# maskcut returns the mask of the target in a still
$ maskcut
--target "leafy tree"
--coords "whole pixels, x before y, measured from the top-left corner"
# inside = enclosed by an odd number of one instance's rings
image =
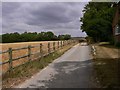
[[[64,35],[58,35],[58,39],[60,40],[64,40]]]
[[[65,36],[64,34],[64,39],[67,40],[69,40],[71,37],[71,35],[66,34]]]
[[[43,32],[39,33],[35,32],[25,32],[21,34],[17,33],[19,32],[12,33],[8,33],[1,35],[2,39],[2,42],[5,43],[21,42],[36,41],[46,41],[55,40],[59,40],[59,39],[56,35],[55,36],[53,32],[47,31],[49,32]],[[62,37],[62,40],[66,40],[70,39],[71,36],[67,34],[68,35],[62,35],[63,39]]]
[[[60,40],[67,40],[71,39],[71,35],[67,34],[65,35],[59,35],[58,38]]]
[[[115,8],[111,7],[112,3],[110,2],[89,2],[85,7],[83,11],[84,13],[84,14],[80,21],[83,23],[81,27],[82,31],[84,32],[84,31],[86,32],[88,36],[92,37],[94,40],[94,41],[98,42],[96,41],[108,41],[112,40],[112,22],[115,10]]]
[[[54,34],[53,33],[49,31],[50,32],[46,32],[44,35],[46,40],[53,40],[54,38]]]

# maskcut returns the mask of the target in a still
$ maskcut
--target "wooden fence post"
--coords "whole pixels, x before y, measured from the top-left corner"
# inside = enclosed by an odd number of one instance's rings
[[[63,47],[64,45],[64,40],[63,42]]]
[[[61,49],[62,47],[62,40],[61,42]]]
[[[50,54],[50,43],[48,41],[48,54]]]
[[[59,48],[59,40],[58,42],[58,50]]]
[[[53,42],[53,49],[55,52],[55,42]]]
[[[69,43],[69,39],[67,42],[67,46]]]
[[[40,43],[40,51],[41,57],[43,57],[42,48],[42,43]]]
[[[28,60],[31,61],[31,46],[29,44],[28,49]]]
[[[12,48],[9,48],[9,53],[8,51],[9,55],[9,71],[13,70],[12,69]]]
[[[67,44],[69,45],[69,39]]]
[[[66,44],[66,39],[64,42],[64,47]]]

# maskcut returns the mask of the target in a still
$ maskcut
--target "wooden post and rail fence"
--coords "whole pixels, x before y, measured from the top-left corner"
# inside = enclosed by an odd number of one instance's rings
[[[9,48],[9,49],[5,51],[1,51],[0,54],[3,54],[8,53],[9,58],[7,59],[9,60],[3,61],[5,60],[1,60],[0,65],[3,65],[8,64],[9,66],[8,70],[5,72],[5,73],[9,71],[13,71],[11,70],[21,65],[25,64],[25,63],[18,65],[15,67],[13,65],[13,61],[14,61],[24,58],[28,57],[28,61],[26,62],[30,62],[32,60],[31,55],[39,54],[39,57],[38,55],[37,59],[41,59],[40,58],[48,55],[54,52],[59,49],[64,48],[62,47],[72,44],[76,45],[75,44],[78,42],[75,40],[67,40],[65,41],[58,41],[56,44],[54,41],[52,45],[51,46],[50,42],[46,43],[48,44],[46,50],[47,48],[47,52],[45,55],[43,52],[43,45],[41,42],[38,46],[34,46],[28,45],[28,47],[16,48]],[[12,56],[14,50],[15,51],[24,50],[22,49],[27,49],[28,52],[27,53],[29,54],[15,58],[13,58],[13,54]],[[39,47],[39,52],[33,53],[32,53],[31,49],[36,47]],[[57,47],[56,45],[57,44]]]

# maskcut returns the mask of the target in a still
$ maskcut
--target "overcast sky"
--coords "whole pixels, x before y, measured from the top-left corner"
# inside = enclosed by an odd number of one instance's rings
[[[47,31],[51,31],[55,33],[56,35],[63,34],[70,34],[75,37],[79,36],[81,36],[79,37],[87,35],[81,31],[80,28],[80,24],[79,19],[80,21],[80,17],[84,16],[83,15],[82,11],[84,7],[87,3],[87,2],[67,2],[28,2],[2,2],[2,33],[9,33],[18,32],[22,33],[26,31],[29,32],[36,32]]]

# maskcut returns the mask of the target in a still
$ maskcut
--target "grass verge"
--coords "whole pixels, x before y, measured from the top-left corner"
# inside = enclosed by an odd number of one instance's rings
[[[95,76],[97,80],[98,82],[99,80],[99,82],[102,87],[111,88],[120,87],[120,61],[117,59],[111,59],[107,58],[109,59],[95,59],[94,62],[94,70]]]
[[[98,83],[102,86],[100,87],[111,88],[120,88],[120,57],[118,57],[117,57],[118,56],[119,56],[119,52],[117,52],[113,51],[117,48],[111,45],[99,45],[101,46],[97,46],[96,48],[97,56],[96,54],[94,60],[93,58],[94,65],[93,63],[94,67],[93,65],[94,70],[94,74],[97,82],[100,82]],[[115,56],[116,54],[117,56],[116,57],[116,59]],[[101,48],[105,47],[104,48],[104,49]]]
[[[27,79],[34,75],[34,74],[38,72],[45,67],[54,60],[59,57],[72,47],[74,44],[71,45],[66,46],[65,45],[62,49],[58,50],[55,52],[51,54],[49,54],[49,55],[37,60],[33,61],[30,62],[18,67],[14,69],[13,70],[11,73],[6,73],[2,78],[2,88],[9,88],[13,87],[18,84],[25,81]]]
[[[99,46],[109,47],[107,48],[113,48],[120,49],[120,43],[118,43],[115,45],[116,44],[112,44],[109,42],[101,42],[100,41]]]

